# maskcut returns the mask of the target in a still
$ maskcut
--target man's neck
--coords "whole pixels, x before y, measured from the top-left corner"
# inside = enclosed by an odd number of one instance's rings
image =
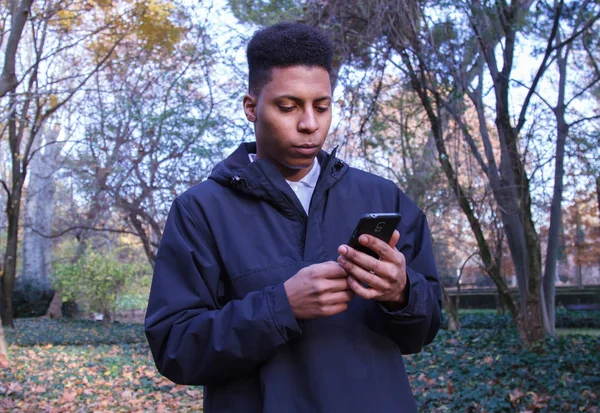
[[[318,162],[317,158],[315,158],[309,167],[299,169],[287,167],[276,161],[272,160],[275,167],[279,170],[282,175],[287,181],[296,182],[300,181],[303,178],[311,171],[315,164],[315,162]],[[254,159],[261,159],[258,155],[254,154],[249,155],[254,155]]]

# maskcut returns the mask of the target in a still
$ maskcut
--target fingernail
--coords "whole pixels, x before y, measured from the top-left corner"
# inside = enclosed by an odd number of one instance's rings
[[[368,243],[368,239],[365,235],[361,235],[359,238],[360,243],[362,244],[366,244]]]
[[[346,263],[346,259],[344,257],[340,256],[339,258],[338,256],[338,261],[340,264],[344,264]]]
[[[338,252],[341,254],[346,254],[348,250],[347,249],[345,246],[341,246],[338,248]]]

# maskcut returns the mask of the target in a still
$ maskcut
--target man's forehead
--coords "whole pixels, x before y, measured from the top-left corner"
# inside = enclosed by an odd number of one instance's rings
[[[311,95],[316,93],[319,98],[331,97],[331,86],[329,74],[324,68],[317,66],[291,66],[287,67],[273,67],[270,79],[265,85],[263,89],[267,89],[271,95],[296,97],[300,94],[310,93]]]

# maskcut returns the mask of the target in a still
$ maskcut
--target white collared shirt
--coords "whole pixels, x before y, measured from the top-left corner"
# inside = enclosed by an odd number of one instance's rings
[[[296,182],[287,180],[286,181],[290,186],[302,205],[307,215],[309,210],[310,203],[321,169],[320,165],[315,156],[313,164],[309,172],[300,180]],[[256,154],[250,153],[249,156],[251,162],[256,161]]]

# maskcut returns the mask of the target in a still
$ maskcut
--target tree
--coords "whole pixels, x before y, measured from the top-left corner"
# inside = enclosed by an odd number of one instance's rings
[[[0,368],[8,368],[9,366],[8,353],[5,336],[4,333],[4,329],[0,318]]]
[[[49,284],[50,270],[50,238],[44,235],[51,233],[55,186],[55,172],[59,163],[59,156],[62,144],[57,143],[60,128],[57,124],[53,129],[45,128],[41,134],[43,139],[37,139],[35,142],[45,147],[39,151],[38,156],[33,157],[30,165],[29,182],[25,202],[23,241],[23,264],[22,277],[30,283]]]
[[[116,48],[131,31],[138,30],[143,47],[155,40],[154,36],[152,16],[161,6],[155,2],[128,1],[114,8],[110,2],[91,2],[79,0],[66,1],[51,1],[40,4],[23,1],[17,7],[14,3],[10,4],[9,12],[11,19],[0,92],[5,93],[3,101],[7,115],[7,122],[2,131],[2,137],[8,139],[12,166],[10,179],[1,181],[7,195],[6,212],[8,222],[6,251],[4,258],[4,274],[2,278],[1,311],[3,325],[13,326],[12,299],[16,270],[18,228],[23,190],[30,163],[36,152],[33,148],[39,133],[52,116],[57,116],[60,110],[88,81],[93,75],[104,67]],[[17,53],[17,44],[27,40],[27,48]]]
[[[389,60],[405,76],[411,88],[419,97],[434,136],[439,163],[476,239],[481,261],[515,320],[523,343],[530,345],[553,331],[553,294],[550,288],[545,295],[543,288],[544,272],[548,284],[553,282],[552,262],[557,243],[549,242],[549,260],[544,268],[539,237],[535,222],[544,213],[536,209],[535,200],[539,171],[555,158],[554,199],[552,222],[556,222],[561,203],[562,149],[571,127],[588,123],[594,118],[568,109],[569,104],[587,100],[597,81],[593,71],[589,82],[574,91],[568,87],[542,88],[543,82],[568,82],[572,75],[566,68],[572,61],[575,44],[579,54],[592,43],[581,41],[593,37],[600,14],[598,3],[590,1],[513,1],[405,2],[386,0],[372,2],[334,1],[325,2],[309,1],[304,6],[306,21],[331,31],[335,44],[350,45],[342,50],[340,60],[370,65],[373,50],[389,50]],[[489,187],[493,208],[482,208],[464,180],[466,166],[453,157],[448,144],[457,138],[468,151],[473,166],[478,168],[479,184]],[[517,280],[520,302],[516,301],[503,276],[502,263],[504,241],[508,245]],[[521,55],[529,43],[533,45],[532,57],[537,65],[531,77],[526,79],[515,71],[517,50]],[[549,105],[554,116],[554,133],[536,122],[536,116],[544,110],[543,105],[551,100],[558,103]],[[503,236],[497,238],[493,229],[485,229],[491,214],[498,215]],[[556,149],[553,155],[547,155],[547,135],[552,136],[551,145]],[[523,98],[516,104],[515,90],[523,90]],[[556,238],[558,233],[554,224],[549,236]]]
[[[153,266],[169,204],[175,196],[208,176],[215,159],[219,159],[231,140],[216,126],[224,123],[221,115],[214,110],[215,100],[211,78],[214,65],[210,41],[204,27],[180,19],[178,23],[186,33],[177,42],[152,50],[134,66],[125,61],[113,62],[109,68],[95,78],[94,88],[87,93],[88,103],[82,107],[85,117],[85,139],[75,147],[70,162],[77,177],[79,191],[88,192],[91,201],[88,215],[93,221],[105,211],[117,212],[123,220],[121,229],[135,234],[142,244],[149,261]],[[97,225],[89,219],[86,227]]]
[[[451,40],[434,44],[435,36],[414,37],[411,47],[400,49],[404,64],[427,110],[433,127],[438,128],[439,111],[448,111],[463,129],[463,136],[488,180],[498,206],[516,272],[521,300],[517,311],[516,303],[511,305],[523,343],[530,344],[540,339],[545,331],[553,332],[553,287],[544,298],[542,287],[543,270],[538,234],[535,227],[532,203],[531,176],[528,172],[527,150],[535,138],[528,134],[522,137],[533,94],[539,96],[539,80],[548,75],[551,58],[557,60],[562,81],[566,81],[566,62],[569,44],[591,29],[600,16],[589,1],[571,5],[579,20],[572,30],[561,27],[565,19],[562,13],[563,2],[557,2],[551,9],[552,23],[549,30],[545,31],[545,51],[533,80],[527,86],[527,93],[520,107],[515,108],[519,114],[514,124],[512,116],[514,109],[510,97],[515,52],[524,21],[529,18],[531,2],[506,4],[500,2],[460,6],[456,11],[464,14],[472,30],[472,38],[458,33],[459,27],[449,20],[438,21],[439,16],[432,18],[433,28],[427,31],[445,30]],[[558,90],[558,104],[554,109],[557,119],[557,146],[554,205],[551,221],[556,221],[560,214],[562,167],[561,153],[568,131],[564,117],[564,87]],[[456,180],[454,169],[447,156],[442,133],[438,133],[436,140],[441,163],[470,221],[473,231],[480,232],[477,217],[470,213],[470,202]],[[469,128],[455,108],[462,104],[462,96],[468,96],[479,117],[479,137]],[[491,81],[495,110],[494,131],[490,129],[484,101],[484,83]],[[448,87],[440,75],[445,75],[457,85],[451,88],[451,94],[445,94],[439,86]],[[555,283],[552,265],[548,262],[546,267],[548,283]],[[497,267],[497,259],[484,258],[492,274]],[[506,288],[497,273],[493,278],[500,291]],[[502,67],[498,61],[497,45],[502,42]],[[480,234],[480,250],[486,251],[485,241]],[[493,145],[493,137],[499,145],[499,160]],[[557,225],[550,232],[550,237],[558,238]],[[567,30],[566,39],[561,40],[556,34]],[[556,254],[551,252],[548,257],[555,262]],[[549,248],[556,249],[556,243],[549,241]]]

